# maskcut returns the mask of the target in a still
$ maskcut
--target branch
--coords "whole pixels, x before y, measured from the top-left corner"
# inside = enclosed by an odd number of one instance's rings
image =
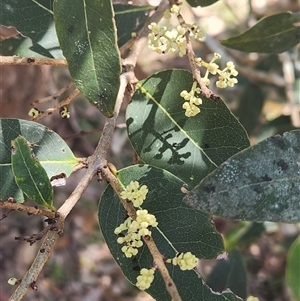
[[[151,254],[154,260],[154,264],[160,272],[165,283],[166,288],[173,301],[182,301],[182,300],[179,294],[176,286],[174,282],[169,273],[168,269],[167,269],[162,255],[158,249],[153,239],[154,238],[148,236],[149,239],[144,238],[144,241],[148,247]]]
[[[197,81],[200,87],[201,91],[201,93],[205,95],[206,98],[211,98],[214,94],[205,84],[202,80],[200,70],[195,61],[195,55],[190,39],[188,31],[185,36],[186,36],[186,40],[187,42],[186,46],[187,50],[187,54],[191,68],[192,74],[193,74],[193,78]]]
[[[57,229],[48,232],[40,249],[32,265],[23,278],[21,283],[10,298],[9,301],[16,301],[21,300],[28,290],[36,280],[48,259],[53,249],[57,239],[62,232],[65,219],[77,202],[92,180],[96,172],[100,170],[118,194],[123,190],[122,186],[114,175],[110,171],[108,167],[106,158],[112,138],[120,108],[123,99],[124,93],[128,83],[132,83],[135,75],[131,71],[136,64],[137,59],[146,43],[146,37],[149,33],[148,24],[159,20],[163,16],[163,12],[170,6],[167,0],[162,0],[155,13],[149,19],[143,28],[135,44],[127,58],[123,60],[123,65],[129,67],[127,72],[120,76],[120,86],[115,108],[114,116],[106,121],[103,131],[96,149],[94,153],[90,158],[87,171],[82,179],[70,196],[58,210],[59,217],[56,225]],[[143,238],[153,256],[154,262],[161,274],[165,282],[167,290],[174,301],[181,301],[178,291],[164,263],[162,254],[159,251],[152,238],[148,239]],[[122,203],[130,216],[135,218],[136,212],[132,204],[123,200]]]
[[[42,118],[52,114],[52,113],[61,108],[69,104],[76,96],[80,94],[80,91],[76,88],[67,98],[59,103],[59,104],[52,108],[50,108],[43,112],[39,114],[34,118],[31,119],[35,121],[41,119],[43,119]]]
[[[29,215],[42,215],[52,219],[53,218],[55,218],[55,212],[50,211],[37,208],[31,206],[27,206],[20,203],[11,202],[7,201],[0,201],[0,208],[5,208],[10,210],[21,211],[27,212]]]
[[[189,29],[187,28],[186,23],[182,15],[179,13],[177,16],[179,22],[182,27],[186,29],[185,37],[186,39],[186,53],[188,57],[190,65],[194,80],[196,80],[200,86],[201,92],[207,98],[211,98],[212,96],[216,96],[205,84],[202,79],[200,69],[197,65],[195,61],[196,56],[192,46],[189,33]]]
[[[27,236],[15,237],[15,240],[19,240],[28,242],[31,246],[32,245],[42,238],[49,230],[57,230],[56,224],[56,220],[54,219],[48,219],[48,221],[50,224],[41,231],[40,232],[36,234],[32,234],[29,236]],[[58,216],[59,215],[55,216],[58,217]]]
[[[14,56],[0,56],[0,65],[47,65],[60,66],[67,67],[68,65],[66,60],[65,59],[61,59],[41,58],[37,58],[29,57],[29,58]]]
[[[120,86],[113,117],[106,120],[102,135],[94,153],[90,158],[90,162],[87,171],[75,189],[61,207],[56,211],[59,215],[55,230],[50,230],[47,234],[32,265],[24,276],[20,284],[10,298],[9,301],[17,301],[21,300],[31,286],[35,281],[52,253],[54,246],[58,238],[62,233],[64,225],[64,220],[78,201],[83,193],[89,185],[95,174],[102,164],[106,166],[106,156],[111,142],[114,129],[125,91],[129,78],[128,74],[122,74],[120,77]]]
[[[143,239],[149,250],[153,258],[154,265],[156,266],[160,273],[165,283],[166,289],[173,301],[180,301],[182,300],[177,289],[176,285],[171,277],[163,259],[164,258],[158,249],[152,237],[147,236],[143,236]],[[109,183],[117,194],[118,194],[120,201],[126,210],[129,216],[134,220],[136,219],[136,210],[133,205],[132,202],[128,202],[120,197],[120,194],[124,189],[118,179],[112,174],[110,170],[107,166],[102,166],[101,171],[102,175],[109,181]]]
[[[21,300],[28,290],[36,280],[41,271],[48,260],[53,250],[56,241],[58,236],[57,232],[49,231],[43,242],[35,259],[28,271],[27,271],[20,284],[12,295],[8,301],[17,301]]]

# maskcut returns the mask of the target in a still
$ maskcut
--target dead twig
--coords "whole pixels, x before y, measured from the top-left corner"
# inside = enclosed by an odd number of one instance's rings
[[[61,59],[41,58],[37,58],[29,57],[29,58],[14,56],[0,56],[0,65],[45,65],[62,66],[67,67],[68,65],[66,60],[65,59]]]
[[[36,121],[41,119],[49,115],[65,106],[69,105],[72,100],[78,95],[80,94],[80,91],[77,89],[75,89],[67,98],[59,103],[59,104],[52,108],[47,109],[46,111],[42,112],[35,117],[32,118],[32,120]]]
[[[10,210],[19,211],[23,211],[30,215],[40,215],[44,216],[48,218],[55,218],[56,213],[52,211],[42,209],[35,207],[24,205],[20,203],[12,202],[8,200],[9,201],[0,201],[0,208],[5,208]]]
[[[36,106],[36,105],[48,102],[53,100],[57,100],[61,95],[71,87],[75,84],[72,82],[69,83],[69,84],[65,86],[55,93],[51,95],[41,99],[39,99],[31,103],[32,106]]]

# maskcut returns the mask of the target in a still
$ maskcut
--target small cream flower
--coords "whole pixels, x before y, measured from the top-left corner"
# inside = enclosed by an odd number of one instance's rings
[[[123,199],[127,199],[131,201],[135,207],[137,207],[141,206],[143,202],[146,198],[147,192],[148,194],[148,189],[146,185],[142,185],[141,188],[138,181],[131,181],[129,185],[126,186],[126,190],[122,191],[121,194],[121,198]]]
[[[227,84],[225,80],[220,80],[216,82],[216,86],[219,88],[226,88],[227,86]]]
[[[163,15],[163,18],[168,19],[166,20],[171,19],[171,15],[172,17],[170,10],[166,10]]]
[[[190,92],[188,92],[185,90],[181,91],[180,96],[184,98],[184,100],[186,100],[182,106],[183,109],[185,109],[185,115],[188,117],[192,117],[196,115],[200,112],[200,110],[197,106],[201,104],[202,104],[202,99],[194,95],[196,94],[200,94],[200,89],[201,88],[197,87],[197,83],[196,80],[193,84]]]
[[[180,12],[180,7],[178,5],[174,4],[173,4],[170,10],[171,13],[178,15]]]
[[[186,51],[186,40],[184,35],[186,30],[179,24],[175,29],[171,25],[165,26],[161,26],[154,22],[147,27],[151,30],[148,36],[148,47],[154,51],[160,54],[164,54],[168,52],[174,52],[179,51],[179,56],[185,55]]]
[[[190,103],[191,102],[185,102],[182,106],[183,109],[185,109],[185,114],[187,117],[191,117],[196,116],[199,112],[200,114],[200,109],[196,106],[195,105]]]
[[[239,81],[235,78],[228,78],[227,83],[227,85],[230,87],[232,87]]]
[[[141,247],[143,244],[142,236],[149,236],[152,234],[148,227],[156,227],[158,224],[154,215],[149,214],[147,210],[136,210],[136,216],[137,214],[136,220],[133,220],[129,217],[114,230],[114,233],[120,236],[116,239],[118,244],[125,244],[121,249],[127,258],[130,258],[138,253],[137,249]]]
[[[210,73],[214,75],[218,73],[217,72],[219,68],[219,66],[217,64],[213,63],[209,63],[207,67],[207,69]]]
[[[154,279],[154,274],[155,270],[152,268],[150,269],[142,268],[140,272],[140,274],[137,278],[136,286],[141,290],[145,290],[149,288]]]
[[[140,228],[145,228],[149,226],[156,227],[158,224],[154,215],[150,214],[149,214],[147,210],[137,210],[137,214],[136,221],[137,222],[140,224]]]
[[[187,252],[185,253],[181,253],[179,254],[175,257],[171,259],[169,259],[165,262],[172,263],[173,265],[177,265],[179,266],[181,270],[190,270],[195,268],[197,264],[198,260],[191,252]]]
[[[232,76],[236,76],[238,75],[238,71],[236,70],[234,65],[232,61],[227,62],[227,63],[225,68],[219,72],[219,79],[216,83],[217,87],[222,88],[226,88],[227,86],[232,87],[239,81],[235,78],[230,77]]]
[[[123,253],[124,253],[127,258],[131,258],[133,256],[137,255],[138,251],[137,249],[131,246],[126,245],[121,248],[121,249]]]
[[[234,65],[232,61],[227,62],[226,67],[222,70],[219,69],[219,65],[214,62],[222,57],[219,53],[214,53],[213,57],[210,62],[206,63],[203,59],[199,58],[195,58],[195,62],[200,68],[201,66],[207,69],[204,77],[202,79],[205,85],[208,86],[210,82],[208,78],[209,73],[214,75],[218,74],[219,75],[219,79],[216,83],[217,88],[221,88],[232,87],[238,82],[236,78],[231,78],[238,75],[238,71],[236,70]]]

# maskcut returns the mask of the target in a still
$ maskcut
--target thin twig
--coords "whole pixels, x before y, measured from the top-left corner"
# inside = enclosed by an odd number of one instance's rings
[[[14,56],[0,56],[0,65],[45,65],[62,66],[67,67],[68,65],[66,60],[64,59],[59,59],[43,58],[39,58],[27,57],[29,58]]]
[[[131,202],[127,202],[127,200],[122,199],[120,196],[121,193],[124,189],[121,184],[120,182],[110,170],[107,166],[105,166],[100,169],[101,171],[102,176],[108,181],[111,187],[112,187],[119,197],[119,199],[121,203],[127,212],[128,215],[131,219],[135,220],[136,218],[136,211]]]
[[[154,266],[156,266],[159,271],[160,272],[165,283],[166,288],[173,301],[182,301],[182,299],[179,294],[176,286],[171,276],[170,275],[165,263],[164,259],[162,255],[158,249],[153,239],[154,238],[148,236],[147,239],[144,236],[144,241],[148,248],[154,260]]]
[[[33,118],[31,119],[35,121],[36,121],[45,117],[49,115],[63,107],[69,104],[76,96],[80,94],[80,91],[77,89],[75,89],[67,98],[59,103],[59,104],[54,107],[50,108],[43,112],[37,115],[37,117]]]
[[[56,213],[48,210],[45,210],[37,208],[31,206],[27,206],[20,203],[14,203],[7,201],[0,201],[0,208],[4,208],[12,210],[21,211],[27,212],[28,214],[33,215],[40,215],[45,216],[49,218],[54,218]]]
[[[48,102],[54,100],[56,100],[58,98],[66,91],[75,84],[72,82],[69,83],[69,84],[65,86],[55,93],[51,95],[41,99],[39,99],[31,103],[32,107],[33,106],[43,103]]]
[[[179,13],[177,16],[179,22],[182,27],[186,29],[185,37],[186,39],[186,53],[188,57],[190,65],[194,80],[196,80],[200,86],[201,92],[206,98],[210,98],[210,97],[215,94],[206,86],[201,77],[201,74],[200,69],[197,65],[195,61],[196,56],[191,43],[189,32],[189,30],[182,15]]]
[[[48,260],[53,250],[56,241],[58,236],[57,232],[49,231],[46,236],[40,248],[38,253],[31,266],[24,276],[20,284],[16,289],[8,301],[17,301],[21,300],[31,286],[36,280],[41,271]]]
[[[28,242],[31,246],[32,245],[42,238],[49,230],[53,230],[56,229],[56,225],[50,224],[41,231],[40,232],[36,234],[32,234],[29,236],[27,236],[15,237],[15,240],[19,240]]]
[[[187,54],[189,61],[193,77],[198,83],[200,87],[201,91],[201,92],[206,98],[210,98],[214,93],[206,86],[201,77],[201,75],[200,70],[195,61],[196,56],[195,55],[194,50],[193,50],[189,35],[190,34],[186,33],[186,39],[187,43],[186,46],[187,50]]]
[[[88,166],[88,159],[86,158],[80,158],[80,162],[76,165],[75,166],[72,171],[73,174],[75,172],[82,169],[86,169]]]

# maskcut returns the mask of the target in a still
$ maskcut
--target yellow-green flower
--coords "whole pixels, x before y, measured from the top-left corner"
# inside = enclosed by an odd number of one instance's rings
[[[155,270],[152,268],[150,269],[142,268],[140,272],[140,274],[137,278],[136,286],[141,290],[145,290],[149,288],[154,279],[154,274]]]
[[[172,263],[173,265],[177,265],[179,266],[181,270],[190,270],[195,268],[197,264],[198,260],[195,255],[194,256],[191,252],[187,252],[185,253],[181,253],[171,259],[169,259],[165,262]]]
[[[127,199],[131,201],[135,207],[140,207],[145,199],[148,192],[148,189],[146,185],[142,185],[141,188],[138,181],[131,181],[129,185],[126,186],[126,190],[125,190],[121,192],[121,198],[123,199]]]

